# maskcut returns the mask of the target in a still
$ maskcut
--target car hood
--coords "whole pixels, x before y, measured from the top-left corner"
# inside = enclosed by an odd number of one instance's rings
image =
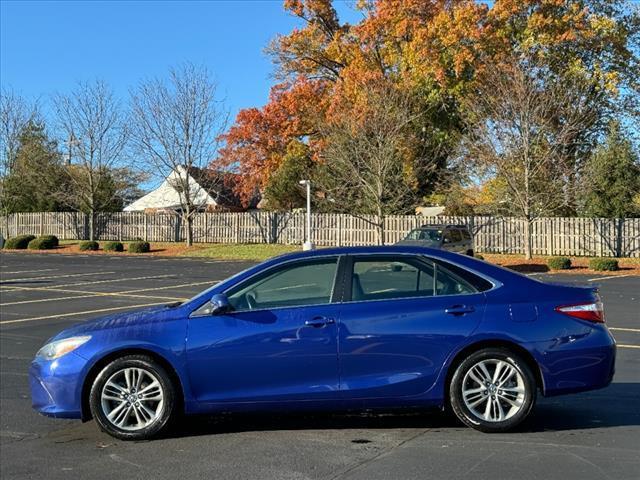
[[[82,335],[86,335],[96,331],[119,328],[136,327],[146,324],[170,321],[179,318],[183,313],[179,305],[161,305],[163,306],[153,307],[127,312],[112,314],[85,321],[72,326],[62,331],[48,341]]]

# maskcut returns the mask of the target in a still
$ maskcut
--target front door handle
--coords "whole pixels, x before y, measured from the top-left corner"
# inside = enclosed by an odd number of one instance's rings
[[[450,314],[456,316],[461,316],[465,314],[474,312],[475,310],[476,309],[472,306],[462,305],[455,305],[445,309],[445,313]]]
[[[335,323],[335,319],[322,316],[318,316],[306,321],[305,320],[305,325],[308,326],[316,328],[320,328],[325,326],[326,325]]]

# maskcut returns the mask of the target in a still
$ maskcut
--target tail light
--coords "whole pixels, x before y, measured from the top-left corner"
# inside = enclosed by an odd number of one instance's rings
[[[572,317],[597,323],[605,323],[604,311],[602,302],[597,301],[595,302],[585,303],[569,305],[559,306],[555,308],[555,311]]]

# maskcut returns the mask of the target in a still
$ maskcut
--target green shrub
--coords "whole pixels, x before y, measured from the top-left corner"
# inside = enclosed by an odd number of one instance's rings
[[[619,270],[619,265],[618,260],[610,258],[594,258],[589,261],[589,268],[596,271],[615,271]]]
[[[100,248],[98,242],[94,241],[81,241],[79,245],[79,250],[82,251],[96,251]]]
[[[150,250],[150,245],[148,242],[142,241],[135,241],[128,244],[128,252],[133,253],[148,253]]]
[[[124,251],[124,247],[122,243],[117,241],[109,241],[111,242],[106,242],[103,246],[103,250],[105,251],[118,252],[122,252]]]
[[[43,250],[52,249],[58,246],[58,241],[57,237],[50,235],[45,236],[41,236],[31,240],[28,244],[28,249],[35,250]]]
[[[4,248],[7,249],[26,249],[31,241],[36,238],[34,235],[20,235],[15,237],[13,237],[6,240]]]
[[[566,257],[550,257],[547,262],[548,267],[553,270],[566,270],[570,269],[572,264],[570,259]]]
[[[480,260],[484,260],[484,257],[482,255],[478,254],[475,254],[474,252],[473,258],[479,259]]]
[[[53,235],[44,235],[37,238],[45,239],[48,242],[53,246],[52,248],[58,247],[59,245],[59,240],[57,236]]]

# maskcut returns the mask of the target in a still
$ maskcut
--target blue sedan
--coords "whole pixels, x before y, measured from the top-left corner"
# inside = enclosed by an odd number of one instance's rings
[[[96,420],[102,430],[120,439],[145,439],[160,433],[182,414],[313,409],[329,410],[449,407],[464,424],[488,433],[510,430],[524,420],[533,409],[537,393],[550,396],[606,387],[614,375],[615,343],[604,322],[603,307],[595,288],[547,284],[470,257],[421,247],[396,246],[326,249],[277,257],[235,275],[183,303],[113,315],[81,323],[57,334],[37,353],[29,371],[33,408],[47,416]]]

